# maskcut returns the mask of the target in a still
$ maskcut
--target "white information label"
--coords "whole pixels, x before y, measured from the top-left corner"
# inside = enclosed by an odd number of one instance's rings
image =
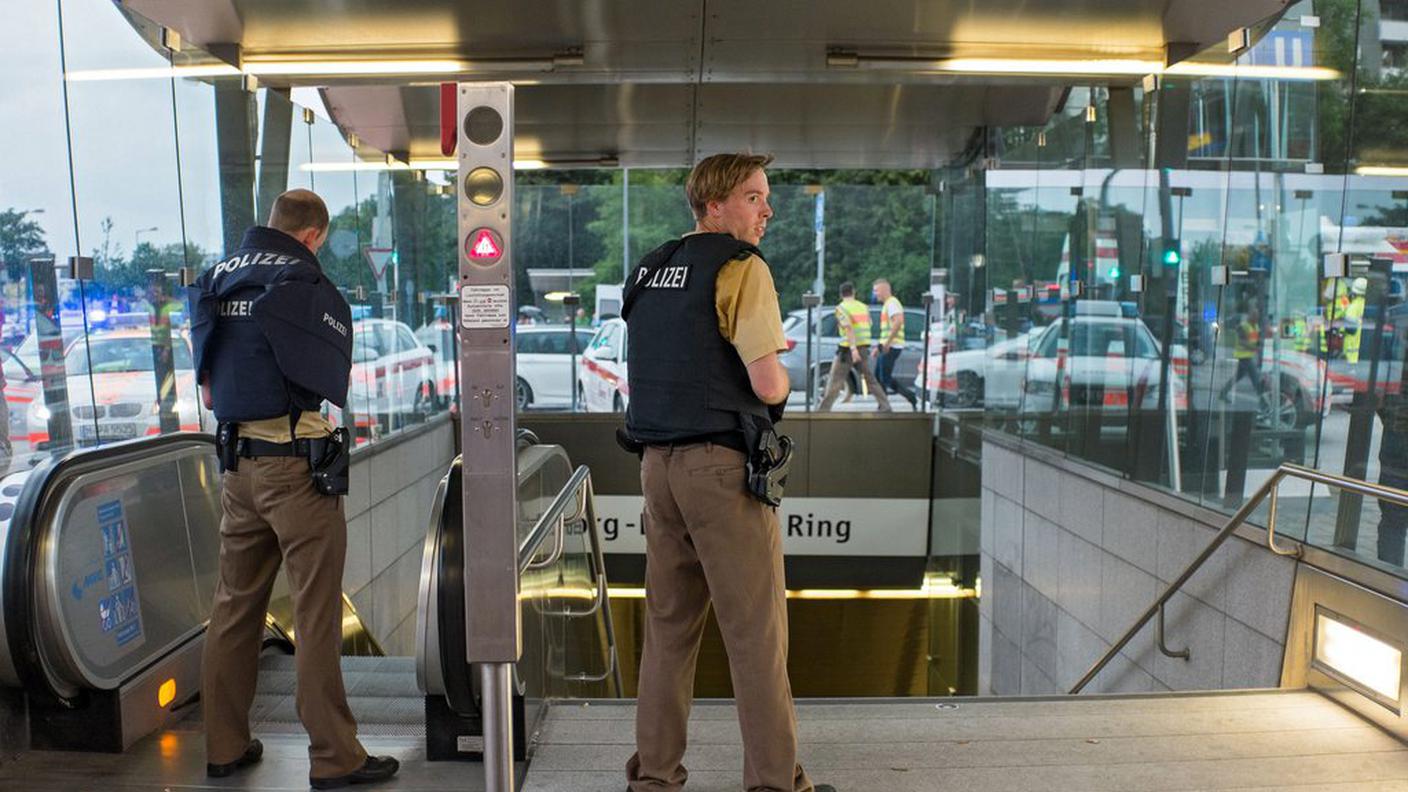
[[[461,289],[461,315],[462,327],[470,329],[501,329],[509,327],[511,316],[511,297],[509,288],[505,285],[467,285]]]
[[[482,736],[464,735],[459,735],[456,739],[456,748],[458,752],[465,753],[482,753],[484,748],[484,739]]]
[[[924,499],[786,497],[778,511],[784,554],[790,556],[884,556],[923,557],[927,549],[929,502]],[[594,500],[605,553],[645,554],[645,537],[641,519],[644,498],[640,496],[597,495]]]

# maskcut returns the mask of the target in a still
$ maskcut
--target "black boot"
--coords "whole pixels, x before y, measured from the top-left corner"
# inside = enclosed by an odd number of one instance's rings
[[[310,785],[315,789],[328,789],[344,787],[350,785],[374,783],[390,779],[397,771],[399,767],[399,761],[392,757],[381,757],[367,756],[362,767],[347,775],[330,778],[320,778],[310,777]]]
[[[257,739],[252,739],[243,754],[232,762],[220,764],[207,763],[207,777],[222,778],[227,777],[238,770],[257,763],[261,760],[263,750],[262,743]]]

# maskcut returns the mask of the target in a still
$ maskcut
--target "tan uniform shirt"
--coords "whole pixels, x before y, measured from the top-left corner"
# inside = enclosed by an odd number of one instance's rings
[[[720,270],[716,280],[715,301],[720,333],[735,346],[743,362],[749,364],[769,354],[786,350],[786,340],[782,326],[777,292],[768,265],[754,254],[745,258],[729,261]]]
[[[289,429],[289,415],[279,417],[239,423],[239,437],[255,439],[275,443],[287,443],[291,441]],[[305,412],[300,415],[297,430],[298,438],[320,438],[332,433],[332,424],[319,412]]]

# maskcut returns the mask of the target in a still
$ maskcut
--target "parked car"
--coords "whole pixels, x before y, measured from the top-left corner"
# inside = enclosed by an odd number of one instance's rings
[[[578,382],[585,352],[593,338],[593,330],[589,327],[576,328],[574,349],[572,329],[566,325],[517,326],[515,333],[516,365],[516,396],[518,408],[564,406],[571,405],[573,383]],[[575,351],[576,370],[572,365]]]
[[[353,322],[354,343],[348,407],[356,417],[359,428],[376,417],[397,415],[424,418],[433,413],[438,397],[435,355],[431,348],[419,340],[405,323],[385,319],[364,319]]]
[[[446,319],[434,319],[415,330],[415,338],[432,351],[435,361],[435,373],[434,382],[441,406],[448,405],[449,401],[455,398],[457,391],[457,342],[455,338],[456,326]]]
[[[1065,355],[1061,353],[1064,317],[1045,327],[1025,351],[1014,350],[1016,359],[1026,356],[1025,370],[1020,375],[1020,412],[1027,415],[1047,413],[1071,408],[1104,411],[1114,418],[1126,416],[1132,404],[1137,409],[1156,410],[1160,401],[1161,353],[1157,341],[1146,325],[1138,319],[1103,315],[1078,315],[1072,319],[1065,340]],[[1172,396],[1176,407],[1185,408],[1188,402],[1183,377],[1173,376]]]
[[[812,368],[816,376],[816,388],[818,396],[825,392],[829,372],[840,340],[833,305],[813,309],[813,323],[817,328],[817,336],[813,337]],[[792,391],[805,391],[807,376],[806,353],[807,333],[805,308],[789,312],[784,319],[783,329],[788,349],[779,357],[788,371]],[[905,335],[906,346],[896,365],[894,378],[906,382],[914,378],[919,368],[923,338],[924,313],[923,309],[905,308]],[[880,324],[880,306],[871,306],[872,333],[878,333]],[[852,392],[860,392],[860,374],[853,369],[850,374],[848,386]]]
[[[627,337],[625,320],[614,318],[602,323],[588,345],[581,361],[578,376],[579,404],[586,412],[623,412],[629,402],[629,390],[627,380]]]
[[[74,444],[85,446],[160,434],[161,428],[151,335],[147,330],[120,330],[89,335],[85,343],[82,338],[71,341],[65,350],[64,361],[68,402],[64,408],[69,410]],[[211,416],[200,405],[188,336],[178,332],[172,334],[175,375],[175,412],[181,431],[213,429]],[[49,421],[54,408],[45,404],[37,370],[31,370],[27,380],[29,400],[25,410],[26,435],[31,447],[37,450],[51,446]],[[7,401],[11,389],[7,372]]]

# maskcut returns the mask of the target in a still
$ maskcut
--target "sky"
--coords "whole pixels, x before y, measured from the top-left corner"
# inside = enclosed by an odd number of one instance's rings
[[[111,0],[6,0],[5,24],[0,26],[0,152],[0,209],[43,210],[31,218],[43,226],[49,246],[61,260],[79,251],[88,256],[104,242],[103,220],[110,217],[113,223],[109,241],[114,253],[128,255],[138,239],[160,246],[179,243],[184,236],[213,255],[221,245],[219,181],[213,88],[196,80],[176,81],[153,79],[68,83],[67,105],[72,127],[73,184],[71,189],[59,31],[59,9],[63,15],[63,50],[69,71],[164,66],[165,58],[143,41]],[[375,189],[376,174],[310,174],[297,170],[297,164],[312,159],[347,159],[351,156],[335,126],[321,117],[310,131],[295,115],[290,186],[311,186],[323,193],[333,213]]]

